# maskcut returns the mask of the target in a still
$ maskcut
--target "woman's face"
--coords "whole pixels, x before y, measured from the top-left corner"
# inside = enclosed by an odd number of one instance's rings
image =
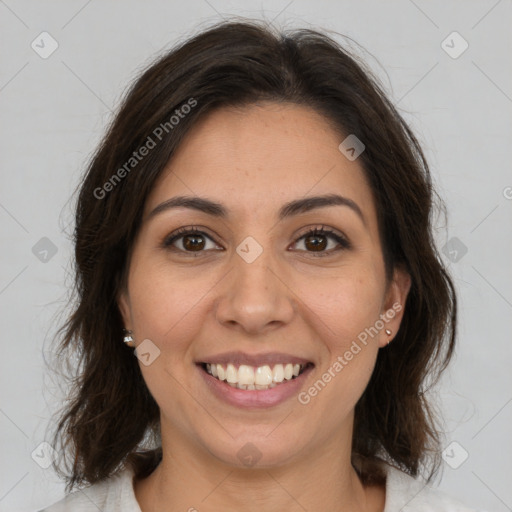
[[[378,353],[398,331],[409,286],[409,276],[397,271],[392,282],[387,283],[374,203],[359,160],[350,161],[337,148],[343,140],[321,116],[305,107],[268,103],[239,110],[222,109],[208,115],[190,131],[146,202],[143,222],[134,246],[125,292],[118,298],[126,329],[133,329],[141,372],[161,411],[162,443],[209,460],[240,466],[267,466],[291,463],[316,454],[350,452],[354,408],[369,380]],[[167,202],[182,195],[205,203],[171,208]],[[338,204],[323,205],[312,197],[340,195]],[[329,232],[307,235],[315,227]],[[199,234],[182,234],[193,227]],[[205,206],[207,200],[219,206]]]

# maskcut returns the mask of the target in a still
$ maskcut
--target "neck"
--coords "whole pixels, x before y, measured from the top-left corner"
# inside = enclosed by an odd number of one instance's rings
[[[163,457],[161,462],[148,478],[134,481],[135,495],[143,512],[169,512],[178,510],[204,512],[223,510],[240,510],[254,512],[262,510],[300,512],[307,510],[327,510],[359,512],[382,511],[384,507],[385,492],[382,487],[364,488],[350,462],[350,443],[341,443],[339,438],[329,446],[324,445],[283,464],[265,468],[239,468],[224,463],[205,450],[200,450],[174,434],[166,437],[162,428],[162,439]]]

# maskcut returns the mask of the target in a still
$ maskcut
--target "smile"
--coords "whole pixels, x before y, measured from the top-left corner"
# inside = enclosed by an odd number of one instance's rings
[[[271,389],[283,383],[294,379],[300,375],[308,365],[288,363],[284,364],[266,365],[256,367],[243,364],[237,366],[231,363],[225,364],[219,364],[205,363],[201,366],[208,374],[220,381],[224,381],[232,387],[243,390],[264,390]]]

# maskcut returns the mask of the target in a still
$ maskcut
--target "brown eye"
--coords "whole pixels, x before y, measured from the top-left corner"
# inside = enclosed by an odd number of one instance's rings
[[[190,251],[200,250],[204,248],[205,244],[203,237],[200,235],[190,234],[182,237],[183,241],[181,242],[186,250],[192,250]]]
[[[326,235],[320,235],[316,234],[314,235],[308,235],[305,239],[305,244],[306,248],[310,249],[310,248],[314,251],[321,251],[325,249],[328,244]]]
[[[163,243],[163,247],[166,248],[178,251],[192,253],[200,253],[213,248],[219,248],[206,233],[193,228],[180,228],[180,229],[168,236]],[[207,247],[208,240],[212,243],[212,247]]]
[[[318,256],[328,255],[340,249],[347,249],[351,247],[348,241],[343,237],[332,231],[321,227],[323,228],[316,228],[307,232],[297,240],[296,244],[303,240],[304,242],[305,252],[314,253]],[[334,242],[334,245],[327,249],[329,245],[329,241]]]

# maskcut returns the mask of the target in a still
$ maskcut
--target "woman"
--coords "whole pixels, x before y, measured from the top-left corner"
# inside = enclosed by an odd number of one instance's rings
[[[423,392],[449,363],[455,344],[456,300],[453,285],[433,244],[431,217],[434,196],[427,163],[416,139],[366,67],[327,36],[308,29],[277,35],[259,22],[225,22],[202,33],[160,58],[134,83],[91,163],[80,188],[76,217],[77,308],[63,329],[62,350],[81,354],[71,399],[64,409],[53,440],[65,456],[57,471],[67,479],[67,492],[81,484],[93,484],[46,509],[121,511],[317,510],[384,511],[467,511],[471,510],[424,484],[421,475],[432,479],[439,467],[439,442],[435,419]]]

